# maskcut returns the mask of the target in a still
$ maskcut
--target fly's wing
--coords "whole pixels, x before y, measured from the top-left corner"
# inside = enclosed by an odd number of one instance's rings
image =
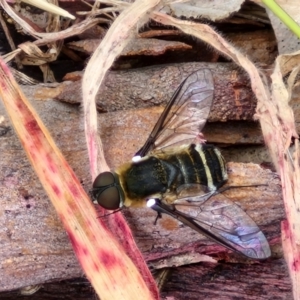
[[[178,145],[192,143],[199,134],[204,126],[208,117],[212,105],[214,86],[211,72],[207,69],[203,69],[195,72],[188,76],[178,88],[170,100],[153,129],[145,144],[135,155],[144,156],[150,151]]]
[[[199,204],[194,202],[183,205],[176,205],[172,207],[160,202],[162,206],[155,210],[166,213],[177,219],[188,226],[218,243],[230,249],[241,253],[249,258],[258,259],[267,259],[271,254],[269,245],[264,235],[253,220],[237,205],[232,202],[222,194],[217,194]],[[195,196],[193,200],[195,202]]]

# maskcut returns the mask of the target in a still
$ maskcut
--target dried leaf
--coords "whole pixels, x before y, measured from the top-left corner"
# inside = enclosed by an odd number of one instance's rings
[[[224,1],[224,2],[216,0],[210,1],[212,0],[194,0],[188,1],[184,0],[182,1],[175,1],[162,9],[161,12],[167,13],[177,17],[192,18],[198,18],[207,19],[212,21],[216,21],[227,18],[233,13],[240,9],[241,5],[244,1],[242,0],[236,0]]]
[[[167,41],[151,38],[153,39],[141,38],[132,38],[125,48],[123,50],[120,55],[125,56],[145,55],[154,56],[163,54],[167,51],[182,50],[182,51],[192,49],[192,46],[186,44],[181,42],[173,41]],[[100,39],[91,39],[89,40],[84,40],[72,42],[68,43],[68,47],[75,50],[84,52],[89,54],[93,54],[95,50],[98,46],[100,42]]]
[[[275,16],[273,12],[268,9],[266,10],[271,22],[272,28],[273,29],[277,39],[278,50],[279,54],[286,54],[294,52],[300,49],[299,42],[299,38],[284,24],[282,22],[277,16]],[[292,18],[299,24],[300,23],[299,1],[295,0],[283,1],[285,0],[276,0],[276,3]],[[261,0],[254,0],[255,3],[265,6]]]

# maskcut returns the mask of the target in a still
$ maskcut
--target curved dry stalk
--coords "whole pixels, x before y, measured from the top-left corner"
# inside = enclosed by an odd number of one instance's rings
[[[109,29],[101,43],[92,56],[87,66],[83,79],[83,98],[85,130],[87,144],[89,156],[91,172],[93,180],[101,172],[109,170],[107,163],[106,163],[101,142],[98,136],[97,125],[97,113],[95,103],[95,97],[107,71],[111,66],[116,57],[120,55],[122,51],[127,44],[134,33],[135,28],[144,24],[149,19],[149,12],[153,10],[159,4],[160,0],[138,0],[126,8],[116,19]],[[126,222],[120,213],[115,213],[108,218],[109,226],[125,248],[128,254],[138,267],[144,279],[150,287],[155,298],[158,298],[158,292],[153,278],[142,256],[135,243],[130,230]]]
[[[271,77],[272,82],[271,86],[268,86],[264,77],[250,60],[241,53],[207,25],[179,20],[163,14],[155,12],[152,16],[153,19],[165,25],[174,26],[186,33],[196,37],[206,42],[222,53],[228,56],[239,65],[243,67],[250,77],[252,88],[258,100],[257,107],[257,116],[260,122],[265,142],[268,148],[282,181],[283,195],[286,210],[287,220],[282,223],[282,239],[285,256],[293,284],[294,299],[300,299],[300,214],[300,184],[299,161],[299,145],[293,112],[289,105],[290,93],[291,87],[286,87],[282,79],[283,75],[288,71],[292,70],[294,65],[287,68],[288,59],[285,60],[285,64],[282,63],[283,57],[279,57],[276,62],[276,66]],[[293,138],[295,138],[295,151],[293,157],[289,156],[287,152]],[[299,52],[289,56],[289,60],[297,54],[297,56]],[[295,77],[296,70],[291,76]]]

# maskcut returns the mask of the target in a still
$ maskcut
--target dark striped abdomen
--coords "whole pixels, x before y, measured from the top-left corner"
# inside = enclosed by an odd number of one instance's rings
[[[197,184],[207,187],[209,191],[214,191],[224,184],[227,179],[227,175],[224,160],[219,150],[214,146],[205,144],[201,145],[191,144],[172,149],[169,151],[157,153],[151,156],[147,156],[136,162],[125,164],[115,171],[118,174],[121,186],[127,202],[126,206],[132,206],[134,201],[142,201],[151,197],[166,194],[171,194],[176,195],[178,191],[182,187],[186,188],[190,185]]]
[[[181,151],[169,157],[168,161],[177,166],[180,170],[182,175],[180,181],[176,184],[191,184],[198,183],[202,185],[207,186],[210,191],[216,190],[217,189],[224,184],[227,179],[227,174],[225,166],[225,162],[218,148],[217,148],[212,145],[202,144],[197,145],[192,144],[187,147]]]

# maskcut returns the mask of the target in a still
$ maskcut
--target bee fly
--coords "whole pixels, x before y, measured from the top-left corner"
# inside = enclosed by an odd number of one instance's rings
[[[212,145],[205,144],[202,138],[201,131],[207,120],[213,101],[214,86],[211,72],[207,68],[195,72],[186,78],[178,88],[162,113],[143,147],[138,151],[132,161],[121,166],[113,172],[105,172],[98,175],[93,184],[92,193],[98,204],[109,210],[115,210],[124,207],[136,207],[149,206],[159,214],[166,213],[200,233],[228,248],[255,259],[264,259],[270,256],[270,250],[269,245],[265,237],[253,220],[238,206],[224,196],[216,198],[217,190],[227,181],[227,174],[224,160],[219,150]]]

